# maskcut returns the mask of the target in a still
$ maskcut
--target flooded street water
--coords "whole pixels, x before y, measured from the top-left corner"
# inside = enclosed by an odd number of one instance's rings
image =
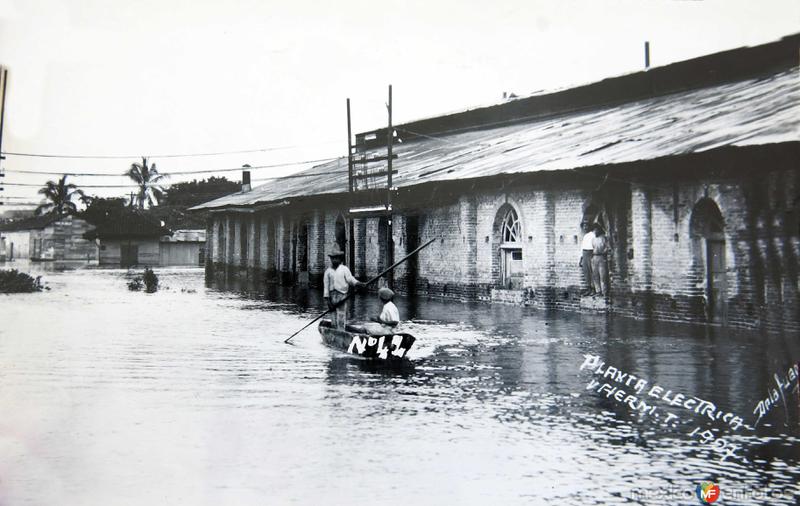
[[[366,363],[324,347],[313,325],[287,345],[282,340],[315,316],[321,304],[320,293],[270,289],[258,292],[205,284],[202,270],[157,270],[164,288],[153,295],[127,291],[125,270],[87,270],[45,274],[51,291],[0,298],[0,505],[291,504],[549,504],[698,504],[694,489],[703,480],[720,484],[724,504],[795,504],[800,494],[800,426],[796,378],[756,426],[755,408],[800,357],[797,335],[771,335],[492,305],[398,299],[401,315],[414,318],[405,329],[417,337],[410,367],[396,371],[375,370]],[[588,384],[595,378],[636,393],[606,370],[581,366],[592,357],[648,383],[640,397],[657,409],[643,413]],[[648,394],[654,385],[713,403],[719,411],[739,416],[745,425],[735,430],[725,417],[714,419]],[[360,296],[354,312],[362,316],[377,311],[376,296]],[[737,491],[772,495],[732,498]]]

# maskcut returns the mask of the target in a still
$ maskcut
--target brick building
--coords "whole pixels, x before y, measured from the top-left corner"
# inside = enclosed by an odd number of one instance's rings
[[[771,44],[733,50],[557,92],[396,126],[393,132],[395,159],[391,215],[361,212],[385,201],[386,162],[370,165],[359,174],[357,191],[350,191],[346,157],[263,186],[227,196],[193,208],[210,212],[206,257],[209,268],[235,276],[318,285],[326,265],[325,249],[337,241],[347,253],[347,262],[358,277],[369,277],[415,246],[433,237],[437,241],[394,272],[393,285],[402,293],[485,300],[516,301],[543,307],[602,310],[643,317],[792,330],[800,328],[798,297],[798,196],[800,148],[800,83],[797,64],[800,36],[794,35]],[[612,296],[606,301],[581,299],[580,243],[582,220],[598,221],[606,227],[613,248],[609,258]],[[385,153],[387,129],[357,134],[355,157],[373,157]]]

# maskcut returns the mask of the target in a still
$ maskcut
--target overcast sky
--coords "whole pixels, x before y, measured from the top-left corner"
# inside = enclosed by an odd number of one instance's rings
[[[345,98],[351,97],[355,133],[385,125],[387,84],[393,84],[395,123],[501,101],[503,90],[522,95],[588,82],[643,69],[643,41],[651,42],[651,65],[655,66],[735,47],[764,43],[800,31],[800,1],[710,0],[478,1],[462,0],[309,2],[305,1],[236,0],[220,1],[192,0],[0,0],[0,64],[10,69],[3,151],[69,155],[122,155],[199,153],[293,146],[285,149],[255,153],[193,158],[153,158],[161,172],[225,168],[318,159],[346,154]],[[12,170],[103,172],[111,177],[75,177],[76,184],[127,184],[121,176],[133,159],[70,159],[7,157],[3,167]],[[40,185],[56,176],[7,173],[4,181]],[[6,186],[5,195],[34,199],[37,188]],[[303,165],[254,171],[253,179],[297,171]],[[108,196],[131,191],[121,189],[87,189],[91,193]],[[186,180],[194,176],[173,176],[171,181]],[[238,180],[238,171],[227,175]]]

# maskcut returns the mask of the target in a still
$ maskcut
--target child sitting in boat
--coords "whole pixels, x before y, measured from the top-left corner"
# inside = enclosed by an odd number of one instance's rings
[[[377,318],[373,318],[371,322],[364,323],[363,328],[364,332],[371,335],[384,335],[397,333],[399,324],[399,310],[393,302],[394,292],[387,287],[379,288],[378,296],[384,303],[380,314]]]

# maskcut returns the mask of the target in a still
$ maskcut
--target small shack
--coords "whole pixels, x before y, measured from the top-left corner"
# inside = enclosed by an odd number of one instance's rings
[[[100,224],[94,229],[87,232],[83,237],[98,242],[99,266],[122,267],[130,267],[140,265],[160,265],[160,239],[165,236],[171,236],[172,232],[163,226],[160,221],[136,211],[130,211],[117,216],[114,220]]]
[[[202,266],[204,262],[204,249],[206,238],[206,231],[201,229],[199,230],[187,229],[187,230],[175,230],[172,235],[163,236],[160,240],[160,260],[159,265],[164,266]]]
[[[7,261],[12,261],[16,259],[29,259],[33,261],[81,261],[90,262],[97,260],[97,248],[94,242],[86,239],[84,235],[92,226],[83,219],[70,215],[59,215],[53,214],[28,218],[0,225],[0,260]]]

